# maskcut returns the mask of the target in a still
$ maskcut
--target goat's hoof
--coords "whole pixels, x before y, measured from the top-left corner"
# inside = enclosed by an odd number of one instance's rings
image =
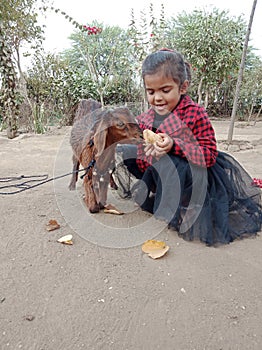
[[[98,208],[103,209],[105,208],[105,204],[104,206],[100,201],[99,206],[100,207]]]
[[[72,191],[76,189],[76,185],[74,184],[70,184],[68,187],[70,191]]]
[[[95,214],[93,213],[98,213],[100,210],[99,206],[97,204],[95,207],[91,208],[89,208],[90,213]]]

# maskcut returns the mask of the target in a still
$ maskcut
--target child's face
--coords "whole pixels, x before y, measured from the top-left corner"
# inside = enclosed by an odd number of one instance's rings
[[[170,77],[165,77],[163,74],[157,73],[156,74],[144,75],[144,83],[149,104],[153,107],[158,114],[163,116],[171,112],[177,105],[180,99],[181,95],[186,93],[188,86],[188,81],[186,81],[180,86]]]

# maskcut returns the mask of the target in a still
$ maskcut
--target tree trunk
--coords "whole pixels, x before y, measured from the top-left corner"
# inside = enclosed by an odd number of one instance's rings
[[[208,106],[209,96],[209,91],[207,88],[205,95],[205,99],[204,106],[206,110]]]
[[[255,125],[258,118],[262,110],[262,103],[260,107],[260,108],[255,118],[253,126],[254,125]]]
[[[201,104],[202,102],[202,89],[203,77],[201,77],[198,87],[198,93],[197,91],[198,95],[198,104]]]
[[[254,0],[249,21],[248,29],[247,29],[244,46],[242,54],[241,62],[239,70],[237,83],[236,86],[235,94],[231,118],[228,135],[228,143],[232,143],[234,125],[238,103],[239,94],[243,76],[243,74],[245,63],[247,53],[248,43],[252,26],[257,0]]]
[[[248,124],[249,123],[252,117],[253,110],[254,106],[254,102],[253,101],[250,109],[248,120]]]

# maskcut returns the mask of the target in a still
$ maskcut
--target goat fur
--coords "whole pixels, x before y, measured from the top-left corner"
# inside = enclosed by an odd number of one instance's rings
[[[100,103],[91,99],[80,101],[76,114],[75,120],[71,132],[70,142],[73,152],[73,173],[71,181],[69,185],[69,190],[74,190],[78,178],[77,173],[80,163],[85,169],[89,166],[91,161],[95,159],[95,166],[90,168],[84,178],[85,202],[91,213],[96,213],[106,205],[108,187],[111,177],[111,172],[114,166],[115,148],[118,143],[133,143],[141,137],[141,132],[136,122],[134,117],[126,107],[119,107],[112,109],[102,109]]]

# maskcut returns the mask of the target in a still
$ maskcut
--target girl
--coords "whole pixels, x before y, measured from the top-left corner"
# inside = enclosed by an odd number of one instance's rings
[[[142,75],[147,98],[151,108],[146,112],[138,116],[137,120],[141,130],[149,129],[161,136],[160,140],[149,144],[142,143],[137,146],[125,145],[120,146],[125,165],[130,173],[140,180],[132,188],[132,196],[142,209],[154,214],[156,218],[163,219],[185,239],[192,240],[197,238],[208,245],[224,244],[247,235],[254,235],[261,229],[262,217],[262,212],[260,204],[260,189],[252,186],[252,179],[235,159],[229,155],[218,151],[216,144],[215,134],[205,109],[191,100],[187,93],[190,81],[190,67],[185,62],[181,54],[172,50],[162,49],[147,56],[142,65]]]

